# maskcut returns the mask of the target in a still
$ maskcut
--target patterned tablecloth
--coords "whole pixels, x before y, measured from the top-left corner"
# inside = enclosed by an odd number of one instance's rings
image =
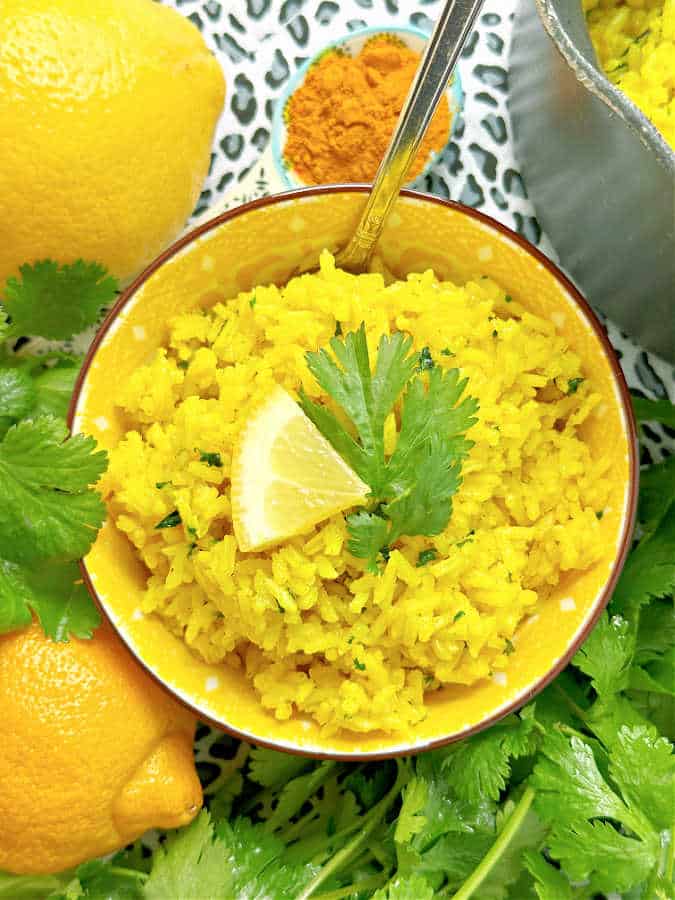
[[[364,26],[412,25],[429,33],[442,0],[163,0],[191,19],[198,27],[223,66],[227,83],[227,99],[214,144],[211,170],[192,221],[205,215],[206,210],[227,208],[277,190],[269,149],[272,114],[275,100],[297,67],[331,41]],[[413,184],[418,189],[481,209],[527,238],[555,260],[555,252],[538,223],[514,154],[507,105],[509,85],[508,58],[516,0],[486,0],[479,22],[462,54],[459,69],[465,97],[463,113],[456,119],[450,143],[427,172]],[[675,398],[675,372],[667,363],[640,348],[610,323],[606,325],[631,389],[646,396]],[[206,782],[218,776],[230,752],[230,740],[200,727],[197,744],[198,764]],[[645,426],[643,462],[655,461],[675,450],[675,431]]]

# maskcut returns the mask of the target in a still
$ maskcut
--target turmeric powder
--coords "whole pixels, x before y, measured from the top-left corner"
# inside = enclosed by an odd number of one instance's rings
[[[389,142],[419,62],[419,56],[395,37],[383,35],[370,40],[357,56],[352,57],[339,50],[332,50],[323,55],[309,70],[302,84],[290,97],[285,110],[287,137],[284,153],[285,161],[299,181],[310,184],[372,181]],[[448,100],[444,95],[439,104],[409,173],[410,181],[421,172],[432,152],[441,150],[449,140],[450,116]]]

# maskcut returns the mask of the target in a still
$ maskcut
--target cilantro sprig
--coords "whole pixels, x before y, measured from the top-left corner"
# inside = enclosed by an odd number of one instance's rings
[[[27,335],[64,340],[96,322],[102,307],[111,303],[118,289],[117,283],[100,265],[79,261],[62,267],[49,260],[20,267],[21,277],[9,279],[1,295],[0,322],[0,634],[27,625],[35,614],[46,633],[56,640],[67,640],[70,633],[82,638],[90,637],[100,619],[73,563],[88,551],[104,518],[103,502],[92,487],[106,468],[106,453],[96,450],[95,440],[81,435],[70,437],[64,420],[81,363],[81,356],[54,350],[38,356],[14,351],[18,339]]]
[[[445,529],[452,513],[452,498],[461,484],[461,464],[473,444],[464,435],[476,421],[477,400],[462,396],[467,384],[456,369],[446,370],[434,364],[427,347],[422,353],[413,352],[411,338],[400,333],[380,337],[374,369],[371,364],[364,324],[357,331],[332,338],[330,348],[306,354],[309,370],[349,422],[348,428],[331,409],[310,399],[303,390],[299,399],[304,412],[370,489],[371,504],[347,517],[350,553],[367,560],[370,571],[377,571],[377,557],[404,535],[436,535]],[[384,430],[386,421],[400,399],[401,424],[394,452],[389,457],[385,452]]]

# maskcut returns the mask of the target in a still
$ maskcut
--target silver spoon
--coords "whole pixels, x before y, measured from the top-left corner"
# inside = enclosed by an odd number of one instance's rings
[[[427,45],[385,155],[380,165],[364,211],[349,244],[336,254],[336,265],[356,274],[367,270],[369,261],[412,162],[415,157],[437,105],[444,92],[457,60],[484,0],[447,0]]]

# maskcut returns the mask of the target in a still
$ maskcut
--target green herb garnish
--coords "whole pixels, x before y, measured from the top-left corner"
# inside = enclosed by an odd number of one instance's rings
[[[210,467],[223,468],[222,458],[218,452],[207,452],[200,450],[200,462],[206,463]]]
[[[326,350],[306,354],[309,369],[322,387],[342,409],[354,426],[356,437],[352,436],[329,409],[310,400],[303,391],[299,397],[303,410],[357,474],[369,485],[372,499],[369,507],[348,515],[349,551],[356,556],[368,560],[369,571],[377,571],[377,557],[403,534],[434,536],[446,527],[452,511],[452,497],[461,483],[461,464],[472,445],[464,435],[474,422],[478,404],[472,397],[461,398],[467,382],[461,379],[457,369],[445,370],[435,367],[419,372],[420,354],[412,352],[412,340],[400,333],[380,338],[375,369],[372,374],[364,325],[359,330],[330,341],[334,357]],[[384,451],[384,423],[402,393],[401,426],[394,452],[387,458]]]
[[[422,372],[431,369],[436,365],[432,357],[430,349],[426,346],[419,352],[418,371]]]
[[[366,665],[358,660],[358,658],[354,658],[353,660],[354,668],[358,670],[359,671],[365,671],[366,667]]]
[[[187,360],[179,359],[176,364],[178,368],[184,371],[186,371],[189,367],[189,361]]]
[[[156,482],[155,485],[156,489],[160,490],[171,484],[171,481],[163,481],[161,482]]]
[[[153,527],[156,529],[162,529],[176,527],[182,523],[182,519],[178,510],[174,510]]]
[[[441,355],[447,357],[451,357],[455,356],[455,353],[451,351],[448,347],[441,349]]]
[[[568,380],[567,394],[570,395],[577,393],[579,386],[586,380],[582,377],[578,377]]]
[[[505,638],[505,643],[504,654],[508,656],[514,653],[516,648],[512,641],[508,638]]]
[[[423,567],[437,558],[437,552],[435,548],[430,548],[420,551],[416,565],[418,567]]]

